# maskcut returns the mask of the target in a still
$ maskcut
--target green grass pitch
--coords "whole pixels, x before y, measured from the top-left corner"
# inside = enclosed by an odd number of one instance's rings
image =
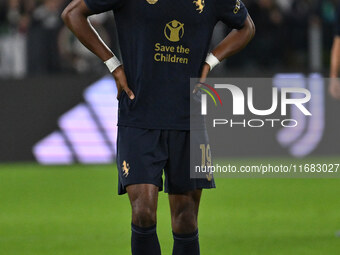
[[[130,208],[127,197],[117,195],[117,175],[115,166],[84,166],[80,165],[43,167],[33,163],[25,164],[0,164],[0,254],[7,255],[119,255],[130,254]],[[201,254],[206,255],[234,254],[239,255],[292,255],[325,255],[340,254],[340,238],[334,234],[340,229],[340,179],[217,179],[218,189],[203,192],[199,221]],[[170,255],[172,246],[169,209],[166,193],[160,193],[158,219],[158,232],[163,254]],[[244,159],[231,161],[235,164],[252,162]]]

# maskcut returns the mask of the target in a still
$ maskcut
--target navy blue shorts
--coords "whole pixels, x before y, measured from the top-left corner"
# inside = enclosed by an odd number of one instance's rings
[[[118,192],[120,195],[126,193],[126,186],[136,184],[153,184],[159,187],[159,191],[163,190],[163,170],[165,178],[165,192],[172,194],[179,194],[198,189],[206,189],[215,188],[214,178],[190,179],[190,131],[168,130],[162,130],[146,129],[122,126],[118,126],[117,153],[117,163],[119,175],[119,179]],[[197,142],[205,144],[208,140],[203,136],[201,136],[202,141]]]

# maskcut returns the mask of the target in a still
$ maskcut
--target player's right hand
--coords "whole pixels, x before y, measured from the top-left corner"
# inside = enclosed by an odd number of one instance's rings
[[[128,86],[126,77],[124,69],[122,65],[118,67],[112,74],[116,82],[117,90],[118,91],[117,95],[117,99],[119,99],[122,92],[123,90],[127,94],[131,101],[132,100],[136,97],[132,91]]]
[[[331,96],[335,99],[340,100],[340,80],[337,78],[331,78],[330,81],[329,91]]]

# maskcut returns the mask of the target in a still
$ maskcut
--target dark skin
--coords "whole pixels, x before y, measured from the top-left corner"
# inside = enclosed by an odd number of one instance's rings
[[[104,42],[101,39],[89,22],[87,18],[93,14],[88,8],[83,0],[73,0],[65,9],[62,14],[62,18],[67,27],[71,30],[80,41],[85,46],[92,52],[100,58],[103,62],[108,60],[114,56],[114,55]],[[117,97],[119,97],[120,93],[124,90],[132,101],[135,97],[132,91],[128,86],[126,77],[123,66],[119,66],[112,74],[117,84],[118,93]]]
[[[61,16],[67,26],[87,48],[100,58],[103,62],[115,56],[100,38],[88,21],[88,16],[93,14],[87,7],[83,0],[73,0],[66,8]],[[173,231],[178,234],[186,234],[194,232],[197,228],[198,211],[202,190],[196,190],[181,194],[169,194],[169,200],[171,212],[171,219]],[[132,222],[136,225],[142,227],[148,227],[156,224],[156,214],[159,188],[151,184],[137,184],[128,186],[127,189],[132,209]],[[240,51],[248,44],[255,34],[255,26],[249,14],[243,26],[239,31],[235,29],[211,52],[221,61]],[[131,89],[129,88],[123,66],[119,66],[112,74],[116,82],[118,91],[118,98],[123,90],[132,101],[135,97]],[[206,63],[202,67],[201,81],[204,82],[210,71],[210,66]]]
[[[200,190],[194,190],[196,191],[191,191],[184,194],[169,194],[169,200],[171,212],[171,218],[172,228],[175,233],[184,234],[194,233],[198,226],[197,222],[199,205],[202,191]],[[128,186],[127,189],[132,209],[132,223],[141,227],[147,227],[155,225],[157,221],[156,216],[159,188],[151,184],[137,184]]]
[[[334,99],[340,100],[340,83],[339,79],[340,61],[340,36],[336,36],[334,39],[333,45],[331,53],[331,59],[330,82],[329,91],[331,95]]]

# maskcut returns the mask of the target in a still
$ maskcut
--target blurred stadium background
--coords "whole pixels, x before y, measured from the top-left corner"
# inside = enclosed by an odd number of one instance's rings
[[[114,82],[101,62],[84,48],[65,27],[59,17],[68,0],[0,0],[0,254],[61,254],[129,254],[130,210],[127,197],[117,197],[117,180],[115,156],[117,106],[115,96],[116,92]],[[340,179],[217,179],[218,189],[204,193],[202,202],[200,222],[202,254],[338,254],[340,247],[340,238],[336,236],[340,225]],[[335,9],[336,0],[244,0],[257,27],[256,37],[247,48],[215,69],[211,76],[256,77],[275,77],[279,74],[298,75],[303,80],[309,77],[328,77],[331,47],[334,35]],[[340,163],[339,118],[340,103],[330,98],[327,92],[327,83],[319,83],[321,90],[322,125],[309,129],[309,136],[313,138],[312,149],[298,155],[278,137],[276,128],[268,141],[259,140],[261,135],[254,136],[236,132],[230,135],[230,144],[240,144],[228,148],[231,163],[237,165],[261,162],[282,163],[288,162],[303,163]],[[172,242],[167,196],[161,193],[158,214],[160,239],[164,254],[170,254]],[[91,17],[91,22],[115,52],[119,52],[112,12]],[[218,24],[214,33],[212,46],[216,44],[229,32],[223,24]],[[257,145],[262,141],[266,144],[260,151]]]

